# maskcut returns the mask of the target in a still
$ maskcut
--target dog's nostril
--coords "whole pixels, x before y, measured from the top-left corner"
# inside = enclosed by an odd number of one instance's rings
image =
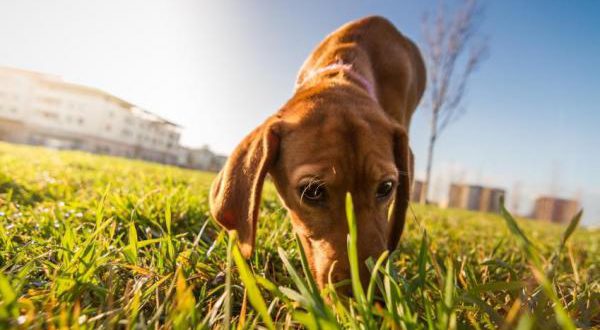
[[[345,280],[349,280],[350,279],[350,275],[349,272],[341,272],[333,274],[332,279],[335,285],[335,283],[337,283],[341,282]]]
[[[342,294],[346,296],[350,296],[352,293],[352,287],[349,273],[339,272],[341,273],[338,273],[332,274],[331,279],[332,284],[335,286],[337,292]]]
[[[353,297],[353,292],[351,282],[349,279],[344,278],[336,283],[335,284],[336,292],[345,296],[349,297]]]

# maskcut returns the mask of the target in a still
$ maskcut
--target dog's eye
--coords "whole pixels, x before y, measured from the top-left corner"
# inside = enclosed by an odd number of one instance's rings
[[[383,181],[378,187],[376,193],[376,198],[379,199],[383,199],[387,197],[392,192],[394,184],[393,181]]]
[[[301,200],[310,202],[314,203],[323,202],[326,197],[326,189],[324,183],[321,181],[312,181],[304,185],[299,188],[299,192]]]

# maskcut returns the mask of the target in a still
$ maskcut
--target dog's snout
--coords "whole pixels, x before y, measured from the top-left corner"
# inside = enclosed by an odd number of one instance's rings
[[[334,284],[339,283],[350,278],[350,274],[348,271],[344,270],[344,271],[334,273],[332,276],[332,279],[331,279]]]

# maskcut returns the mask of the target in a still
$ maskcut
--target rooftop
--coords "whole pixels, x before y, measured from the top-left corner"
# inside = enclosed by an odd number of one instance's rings
[[[56,88],[75,90],[79,93],[84,93],[97,95],[113,102],[121,104],[124,108],[128,109],[131,113],[140,118],[153,122],[166,125],[173,126],[180,129],[182,126],[141,108],[123,99],[98,88],[83,85],[65,81],[61,76],[54,75],[43,73],[17,68],[6,67],[0,66],[0,74],[10,74],[29,77],[35,79],[40,83]]]

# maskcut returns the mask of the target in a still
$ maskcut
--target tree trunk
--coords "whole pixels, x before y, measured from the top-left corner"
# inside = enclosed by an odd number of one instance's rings
[[[438,118],[437,113],[435,110],[432,117],[430,137],[429,141],[428,150],[426,170],[426,176],[421,193],[420,200],[420,204],[426,204],[428,199],[429,189],[431,181],[431,176],[433,160],[433,156],[436,140],[437,142],[437,124]]]

